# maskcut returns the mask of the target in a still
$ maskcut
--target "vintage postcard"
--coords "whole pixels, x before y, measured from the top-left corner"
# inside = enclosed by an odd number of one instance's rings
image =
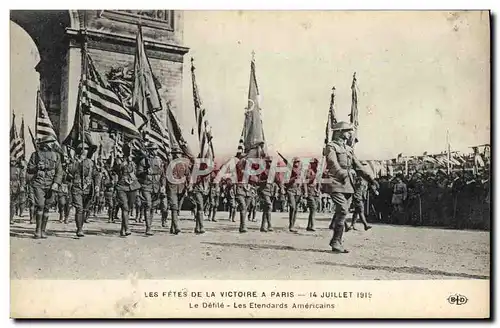
[[[10,10],[10,314],[12,318],[490,318],[491,231],[490,130],[490,11],[269,11],[107,10]]]

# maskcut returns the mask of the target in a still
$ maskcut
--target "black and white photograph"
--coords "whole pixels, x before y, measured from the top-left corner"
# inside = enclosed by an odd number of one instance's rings
[[[491,259],[491,105],[490,11],[417,11],[123,10],[10,10],[10,266],[11,318],[147,318],[351,318],[355,317],[488,318]],[[405,287],[423,299],[437,292],[432,311],[424,301],[406,306],[400,302]],[[59,298],[73,288],[73,298]],[[127,283],[127,294],[120,286]]]

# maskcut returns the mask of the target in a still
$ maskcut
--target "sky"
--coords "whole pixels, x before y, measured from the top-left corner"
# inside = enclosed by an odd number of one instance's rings
[[[349,120],[352,76],[356,71],[358,83],[359,129],[356,153],[361,159],[382,159],[394,157],[398,154],[421,155],[424,151],[435,153],[446,150],[446,136],[448,130],[452,149],[466,151],[467,147],[490,142],[489,26],[487,13],[473,12],[450,13],[446,12],[305,12],[185,11],[184,16],[184,45],[190,48],[184,67],[182,124],[189,142],[196,148],[195,136],[189,135],[194,123],[194,115],[189,58],[194,56],[198,86],[212,129],[216,154],[221,157],[235,153],[243,122],[244,109],[247,103],[251,53],[255,51],[256,73],[260,92],[264,129],[269,148],[291,156],[321,154],[332,86],[336,86],[336,107],[339,120]],[[11,22],[11,72],[11,88],[11,109],[34,113],[38,75],[34,70],[38,54],[33,42],[20,27]],[[34,125],[34,116],[25,114],[26,125]]]

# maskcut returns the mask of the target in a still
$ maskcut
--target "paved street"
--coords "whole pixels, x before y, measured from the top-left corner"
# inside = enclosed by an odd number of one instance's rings
[[[134,274],[141,279],[325,279],[329,280],[344,279],[348,280],[367,279],[489,279],[490,251],[490,232],[478,231],[459,231],[455,230],[374,224],[372,229],[366,232],[361,230],[349,232],[345,236],[345,246],[352,252],[348,254],[333,254],[328,245],[332,232],[328,230],[329,218],[322,213],[317,217],[317,232],[305,232],[307,222],[306,213],[299,213],[299,233],[293,234],[286,229],[288,222],[287,213],[271,213],[275,232],[263,233],[259,231],[261,213],[256,214],[259,222],[249,222],[249,233],[243,234],[238,233],[238,222],[228,222],[226,212],[220,212],[217,217],[219,222],[205,222],[206,234],[198,235],[193,234],[194,222],[189,219],[190,213],[184,211],[181,215],[182,234],[175,236],[168,234],[168,228],[162,228],[158,214],[154,220],[154,236],[144,237],[144,224],[132,222],[132,235],[127,238],[119,237],[120,223],[108,223],[104,215],[85,225],[86,237],[76,239],[74,221],[67,224],[57,223],[57,213],[51,213],[48,229],[49,238],[45,240],[32,240],[34,225],[30,225],[26,214],[11,226],[11,279],[124,279]]]

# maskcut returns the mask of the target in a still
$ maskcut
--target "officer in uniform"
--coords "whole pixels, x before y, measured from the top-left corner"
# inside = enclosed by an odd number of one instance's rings
[[[262,232],[274,231],[271,224],[271,218],[272,202],[271,198],[274,190],[274,182],[268,180],[272,159],[268,157],[266,160],[266,167],[265,171],[261,173],[260,178],[258,191],[261,199],[262,205],[262,218],[260,230]]]
[[[46,231],[49,209],[52,204],[57,193],[62,180],[62,167],[60,154],[52,149],[53,140],[42,139],[38,139],[37,144],[37,150],[31,155],[27,169],[27,174],[33,174],[32,182],[33,194],[33,198],[35,206],[35,217],[36,225],[34,237],[37,239],[42,238],[47,238]]]
[[[62,168],[63,170],[63,176],[61,184],[59,188],[58,197],[59,222],[67,224],[68,222],[68,218],[70,209],[69,196],[71,190],[68,185],[69,181],[68,173],[68,169],[71,165],[68,156],[63,156]]]
[[[225,192],[226,198],[228,202],[229,219],[231,222],[235,222],[235,216],[237,207],[236,200],[236,193],[235,184],[230,181],[230,179],[227,179],[226,187],[225,188]]]
[[[209,194],[209,210],[208,219],[214,222],[218,221],[215,218],[219,204],[220,201],[221,187],[215,180],[217,173],[216,171],[213,171],[210,177]]]
[[[350,227],[348,227],[348,231],[352,229],[352,230],[356,230],[355,225],[358,216],[359,216],[364,226],[365,231],[371,229],[366,220],[365,215],[365,208],[364,204],[367,200],[368,186],[367,182],[360,176],[355,176],[355,182],[353,200],[354,214],[353,212],[352,222]]]
[[[191,171],[191,163],[189,159],[183,158],[181,154],[174,152],[169,160],[168,165],[165,165],[166,172],[165,175],[165,185],[166,183],[165,193],[162,197],[161,209],[162,213],[162,226],[166,226],[166,222],[168,215],[168,210],[170,210],[172,217],[171,222],[170,233],[176,235],[182,231],[179,226],[180,202],[180,198],[187,193],[187,189],[189,188],[190,182],[189,176]],[[185,182],[180,182],[181,178],[185,178]],[[175,165],[173,164],[172,160],[176,160]],[[181,161],[177,161],[180,159],[184,159]]]
[[[247,198],[246,197],[247,205],[248,217],[248,221],[255,222],[256,222],[256,218],[257,200],[257,188],[254,181],[249,181],[248,186],[247,184],[248,189]]]
[[[72,188],[71,192],[72,196],[72,203],[75,209],[75,213],[76,233],[77,237],[84,237],[83,228],[84,223],[89,211],[94,195],[98,195],[99,193],[100,178],[98,173],[96,172],[94,162],[90,159],[97,148],[95,145],[91,145],[81,142],[76,149],[76,155],[79,156],[71,165],[68,169],[68,175],[72,182]]]
[[[117,178],[116,173],[111,170],[111,157],[106,163],[106,167],[104,168],[104,172],[102,184],[104,189],[105,206],[107,207],[108,215],[108,223],[114,223],[116,218],[115,213],[115,204],[114,200],[115,196],[115,185]]]
[[[295,224],[298,210],[298,206],[300,201],[301,195],[302,184],[300,180],[300,160],[296,157],[293,162],[292,174],[290,180],[285,184],[286,190],[288,196],[289,214],[289,231],[295,233],[298,231],[294,228]]]
[[[314,159],[308,171],[307,176],[306,184],[303,185],[304,189],[304,196],[307,201],[307,206],[309,210],[309,215],[308,220],[307,231],[315,231],[314,226],[314,220],[316,212],[320,209],[320,200],[321,192],[319,183],[316,180],[316,173],[318,164],[318,160]]]
[[[236,167],[238,179],[235,189],[236,189],[236,200],[240,213],[240,222],[239,233],[247,233],[246,225],[247,205],[247,198],[249,194],[248,182],[244,182],[243,178],[246,162],[244,158],[238,160]]]
[[[13,224],[14,222],[14,216],[20,200],[21,188],[21,174],[22,174],[20,165],[18,160],[11,158],[10,163],[10,223]]]
[[[146,146],[148,153],[142,158],[140,160],[137,167],[137,174],[139,182],[141,185],[141,194],[143,201],[146,229],[145,234],[149,236],[153,235],[152,228],[153,213],[160,201],[160,194],[165,193],[165,178],[164,173],[165,171],[162,159],[159,157],[157,152],[158,148],[156,144],[152,143],[148,143]]]
[[[343,253],[349,252],[343,246],[342,239],[345,227],[345,222],[349,209],[352,196],[354,192],[353,169],[354,169],[376,188],[378,184],[370,174],[364,170],[362,165],[355,156],[352,148],[347,145],[347,141],[351,139],[351,133],[353,129],[349,123],[340,121],[332,127],[333,133],[333,141],[328,143],[325,148],[323,154],[326,158],[327,164],[327,174],[331,181],[326,187],[335,205],[335,216],[334,233],[330,245],[334,252]]]
[[[114,166],[114,170],[117,174],[116,193],[117,206],[121,209],[122,214],[122,218],[120,236],[125,237],[130,235],[131,233],[129,229],[129,212],[133,205],[141,185],[138,181],[136,174],[136,165],[132,159],[130,146],[127,144],[123,144],[123,150],[124,158],[117,158],[116,163]]]
[[[22,217],[24,210],[26,202],[26,163],[24,159],[20,159],[19,162],[19,166],[21,171],[20,174],[20,187],[19,200],[16,211],[19,217]]]

